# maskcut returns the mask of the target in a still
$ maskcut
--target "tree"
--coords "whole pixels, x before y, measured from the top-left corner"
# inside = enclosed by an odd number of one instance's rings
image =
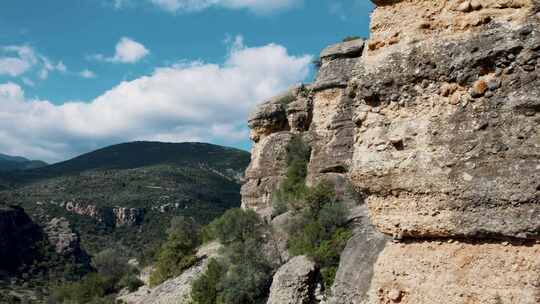
[[[217,301],[221,288],[220,283],[226,272],[226,267],[216,259],[211,259],[204,274],[199,277],[198,279],[193,282],[192,287],[191,296],[193,301],[197,304],[213,304]]]
[[[153,286],[157,285],[172,277],[179,275],[186,269],[192,266],[197,260],[195,254],[196,248],[200,245],[199,228],[193,219],[180,216],[172,219],[170,227],[167,231],[168,235],[168,239],[163,245],[158,253],[155,269],[150,278],[150,285]]]

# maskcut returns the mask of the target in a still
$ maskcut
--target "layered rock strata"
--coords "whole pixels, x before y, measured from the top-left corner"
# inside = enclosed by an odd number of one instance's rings
[[[297,87],[284,94],[263,104],[250,119],[254,144],[251,164],[246,174],[247,182],[242,189],[244,207],[256,209],[262,216],[270,216],[272,208],[272,192],[284,178],[287,142],[296,134],[302,136],[312,147],[307,183],[312,184],[323,177],[335,181],[341,196],[348,198],[356,220],[355,233],[343,255],[333,291],[334,303],[540,303],[540,78],[540,2],[529,0],[497,0],[475,1],[451,0],[379,0],[372,15],[370,38],[364,43],[360,40],[330,47],[321,53],[321,69],[314,84]],[[387,242],[382,233],[393,237],[396,242]]]

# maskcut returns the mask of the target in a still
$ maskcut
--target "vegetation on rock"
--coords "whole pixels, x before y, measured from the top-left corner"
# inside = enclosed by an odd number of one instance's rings
[[[306,187],[305,182],[310,153],[310,147],[298,136],[294,136],[287,146],[287,174],[285,179],[274,194],[274,206],[273,215],[275,216],[291,210],[293,216],[288,225],[287,230],[289,235],[288,246],[289,253],[293,256],[306,255],[315,261],[321,269],[324,286],[329,289],[333,283],[339,262],[341,253],[352,233],[346,226],[346,220],[349,211],[342,203],[337,200],[333,185],[323,181],[313,187]]]
[[[264,235],[268,232],[266,225],[255,212],[251,210],[231,209],[218,219],[213,222],[210,230],[214,237],[223,245],[222,258],[211,261],[205,273],[193,283],[192,296],[193,302],[197,304],[244,304],[259,303],[267,294],[270,286],[272,269],[263,253]]]
[[[101,252],[93,258],[93,265],[96,271],[87,275],[79,281],[62,285],[56,288],[53,292],[48,301],[49,304],[64,303],[76,304],[97,303],[114,303],[114,299],[117,292],[124,288],[131,290],[136,289],[143,284],[137,277],[138,273],[137,269],[129,264],[126,257],[111,249]]]
[[[188,218],[180,216],[172,219],[170,228],[167,230],[168,238],[157,254],[157,260],[155,265],[155,269],[150,276],[150,285],[154,286],[158,285],[168,279],[180,275],[186,269],[192,266],[197,260],[195,255],[196,249],[201,243],[199,233],[200,229],[198,224],[192,218]]]
[[[305,181],[307,174],[307,166],[310,157],[311,151],[310,147],[306,144],[300,136],[294,136],[287,145],[287,171],[285,180],[281,184],[279,188],[273,193],[273,216],[276,216],[286,212],[290,209],[298,209],[303,207],[302,200],[306,193]]]

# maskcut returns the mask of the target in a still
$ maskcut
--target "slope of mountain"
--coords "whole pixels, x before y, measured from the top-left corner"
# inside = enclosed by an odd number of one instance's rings
[[[0,202],[0,303],[21,303],[21,298],[29,301],[24,303],[43,303],[45,288],[67,280],[77,279],[89,271],[90,267],[88,255],[80,248],[78,235],[72,231],[66,220],[61,218],[54,218],[43,226],[37,225],[21,207],[7,206]]]
[[[47,166],[47,163],[37,160],[30,160],[22,157],[16,156],[12,156],[0,153],[0,171],[7,171],[20,170],[33,169],[41,167]]]
[[[133,256],[140,256],[144,249],[153,248],[160,243],[170,218],[175,215],[193,216],[199,223],[205,223],[230,208],[240,206],[240,180],[251,156],[245,151],[202,143],[185,143],[133,142],[104,148],[61,163],[35,169],[0,174],[5,186],[9,184],[11,188],[0,192],[0,198],[8,203],[23,206],[39,223],[45,223],[52,217],[65,217],[81,235],[81,242],[84,248],[92,254],[105,248],[116,247]]]

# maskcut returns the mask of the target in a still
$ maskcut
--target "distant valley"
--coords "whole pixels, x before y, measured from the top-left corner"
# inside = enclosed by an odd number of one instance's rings
[[[185,143],[133,142],[104,148],[61,163],[35,168],[0,173],[0,182],[3,186],[0,196],[0,203],[23,207],[38,224],[44,225],[54,217],[67,218],[73,229],[81,234],[81,246],[91,254],[113,247],[140,259],[144,254],[151,255],[151,251],[160,244],[171,217],[175,215],[191,216],[201,223],[206,223],[230,208],[240,206],[240,183],[243,173],[249,162],[250,154],[241,150],[200,143]]]
[[[33,169],[49,165],[47,163],[39,160],[30,160],[23,157],[17,156],[12,156],[0,153],[0,172],[19,170]]]

